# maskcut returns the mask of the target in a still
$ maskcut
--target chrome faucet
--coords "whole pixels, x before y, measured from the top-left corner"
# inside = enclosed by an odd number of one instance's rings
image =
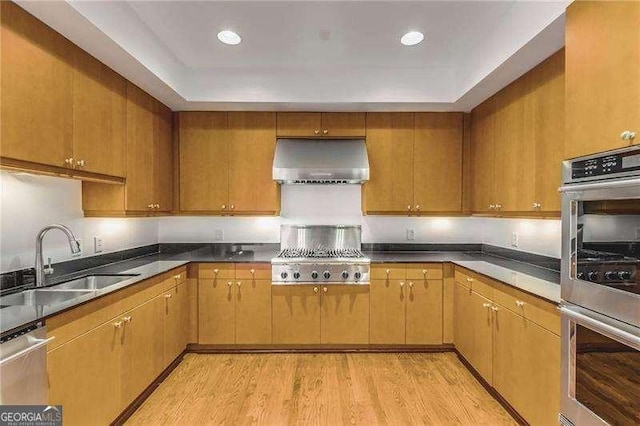
[[[51,268],[49,259],[49,265],[45,271],[42,250],[42,245],[45,234],[52,229],[57,229],[63,231],[67,236],[72,254],[76,254],[80,253],[81,249],[80,243],[71,230],[66,226],[59,224],[53,224],[45,227],[38,232],[36,239],[36,257],[35,261],[36,283],[37,288],[45,284],[45,275],[53,273],[53,268]]]

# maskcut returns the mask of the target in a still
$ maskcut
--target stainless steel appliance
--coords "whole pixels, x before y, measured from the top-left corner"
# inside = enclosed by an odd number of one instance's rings
[[[288,184],[359,184],[365,182],[369,179],[369,165],[365,142],[363,139],[343,140],[291,139],[278,139],[274,156],[273,173],[273,179],[279,183]]]
[[[562,385],[561,422],[565,424],[592,425],[640,424],[640,274],[638,270],[640,254],[640,147],[629,147],[600,154],[570,160],[563,162],[562,211],[562,228],[561,317]]]
[[[337,284],[369,284],[370,259],[366,258],[361,252],[361,226],[329,225],[281,225],[281,251],[277,257],[272,259],[272,284],[320,283]]]
[[[0,405],[47,405],[47,357],[46,346],[54,337],[46,338],[46,327],[41,327],[13,336],[0,344]]]

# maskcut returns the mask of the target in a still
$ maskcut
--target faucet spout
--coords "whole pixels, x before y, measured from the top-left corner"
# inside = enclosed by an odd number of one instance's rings
[[[80,242],[69,228],[60,224],[52,224],[41,229],[37,235],[36,240],[36,257],[35,261],[36,283],[37,288],[45,284],[45,276],[43,254],[42,248],[44,236],[45,236],[47,232],[53,229],[57,229],[63,232],[67,236],[71,253],[76,254],[80,253],[81,249]]]

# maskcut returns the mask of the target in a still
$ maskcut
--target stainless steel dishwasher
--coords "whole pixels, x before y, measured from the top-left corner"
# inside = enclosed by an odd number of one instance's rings
[[[42,326],[27,332],[0,344],[0,405],[44,405],[48,404],[47,377],[47,345],[54,337],[46,338],[46,327]]]

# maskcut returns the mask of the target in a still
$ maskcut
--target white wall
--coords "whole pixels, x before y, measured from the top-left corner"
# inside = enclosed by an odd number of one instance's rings
[[[97,218],[84,218],[81,207],[81,182],[76,180],[6,172],[2,171],[0,175],[0,271],[5,272],[34,266],[36,233],[45,225],[59,223],[69,226],[78,238],[83,240],[83,256],[93,255],[93,237],[98,235],[103,237],[103,253],[158,243],[158,220],[154,218],[101,219]],[[54,230],[45,236],[43,247],[45,258],[50,257],[54,263],[70,259],[71,255],[67,240],[63,233]]]
[[[406,229],[415,229],[415,243],[485,243],[560,258],[560,220],[504,219],[469,217],[423,217],[419,218],[403,217],[361,216],[361,194],[359,186],[282,186],[282,211],[280,217],[243,218],[239,217],[169,217],[160,219],[159,232],[159,242],[213,242],[216,229],[223,230],[223,242],[279,242],[279,225],[284,223],[327,224],[359,224],[363,227],[363,243],[406,243]],[[518,233],[518,248],[511,247],[511,233]]]

